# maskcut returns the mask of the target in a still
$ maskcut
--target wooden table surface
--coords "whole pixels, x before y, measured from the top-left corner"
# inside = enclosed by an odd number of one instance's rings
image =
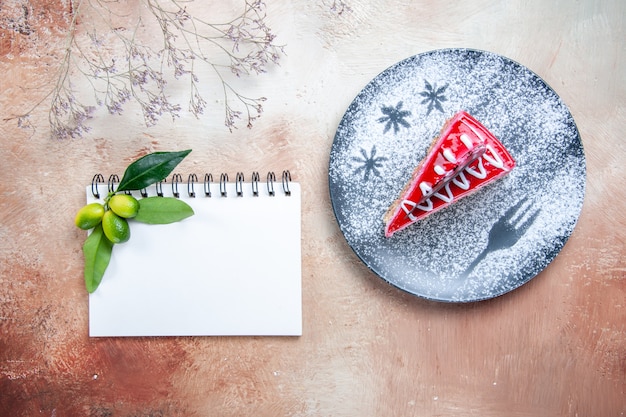
[[[90,131],[75,139],[51,139],[48,122],[49,96],[61,64],[72,19],[71,2],[56,0],[14,0],[0,3],[0,112],[3,119],[23,113],[42,98],[44,102],[30,113],[31,128],[18,128],[15,119],[2,122],[0,177],[0,416],[622,416],[626,414],[626,174],[625,106],[626,100],[625,2],[621,1],[517,1],[474,0],[446,5],[436,1],[268,0],[265,21],[286,53],[262,75],[243,76],[232,85],[253,97],[266,96],[262,115],[249,130],[242,124],[231,133],[223,124],[224,103],[214,73],[206,68],[200,81],[209,94],[205,114],[198,120],[187,112],[183,88],[172,81],[171,97],[183,100],[182,116],[147,127],[139,111],[131,102],[120,116],[97,110]],[[333,215],[328,188],[329,151],[340,119],[355,95],[381,71],[400,60],[424,51],[452,47],[476,48],[504,55],[527,66],[553,87],[571,111],[581,134],[587,161],[586,196],[578,224],[561,253],[542,273],[521,288],[490,301],[457,305],[425,301],[386,284],[360,262],[346,242]],[[180,171],[199,169],[230,172],[289,169],[303,188],[302,231],[303,336],[295,337],[88,338],[88,298],[83,281],[82,243],[85,233],[73,227],[73,214],[84,202],[84,188],[95,172],[119,173],[131,160],[150,151],[193,148]],[[204,2],[209,20],[237,14],[244,1]],[[137,0],[116,18],[128,28],[135,14],[146,12]],[[74,72],[76,95],[91,101],[88,83]],[[83,36],[93,14],[84,3],[85,15],[77,19],[77,36]]]

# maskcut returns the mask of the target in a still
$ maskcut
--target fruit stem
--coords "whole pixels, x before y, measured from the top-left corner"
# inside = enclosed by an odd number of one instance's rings
[[[104,204],[105,210],[109,210],[109,203],[110,199],[117,193],[114,191],[110,191],[107,196],[104,200]]]

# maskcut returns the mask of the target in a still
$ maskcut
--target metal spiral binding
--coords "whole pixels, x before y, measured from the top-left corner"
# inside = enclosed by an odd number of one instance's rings
[[[194,198],[195,198],[195,196],[194,183],[197,182],[198,178],[197,178],[196,174],[190,174],[188,177],[187,185],[188,193],[189,197]]]
[[[182,176],[179,174],[174,174],[172,177],[172,193],[174,197],[179,198],[180,195],[178,189],[178,183],[183,181]]]
[[[100,194],[98,188],[98,184],[103,183],[104,183],[104,177],[100,174],[95,174],[93,178],[92,179],[91,190],[92,194],[96,199],[100,199]]]
[[[275,194],[274,187],[274,183],[276,179],[274,172],[270,171],[267,175],[267,186],[268,194],[273,197]]]
[[[118,175],[114,174],[113,174],[109,176],[108,181],[108,192],[111,193],[115,191],[115,184],[118,183],[119,183],[119,179]]]
[[[120,182],[120,180],[117,174],[113,174],[109,176],[108,183],[108,192],[111,193],[115,192],[115,184]],[[131,195],[131,191],[127,190],[124,190],[124,194]]]
[[[210,173],[206,173],[204,179],[204,192],[206,197],[211,197],[210,185],[213,180],[212,174]]]
[[[289,188],[289,184],[291,181],[291,175],[289,171],[285,169],[282,174],[282,184],[283,190],[286,196],[290,196],[291,192]]]
[[[224,173],[222,173],[220,177],[220,193],[222,197],[226,197],[227,196],[227,192],[226,185],[228,181],[228,174]]]
[[[104,178],[102,174],[95,174],[92,179],[91,186],[91,192],[95,199],[100,199],[99,184],[104,184]],[[272,197],[276,196],[275,186],[276,180],[276,174],[272,171],[268,171],[266,179],[266,184],[268,195]],[[290,184],[292,179],[289,169],[282,172],[282,187],[283,191],[286,196],[291,196]],[[187,192],[189,197],[196,198],[195,185],[198,181],[198,176],[193,173],[188,175],[187,184]],[[243,172],[237,172],[235,184],[236,195],[242,198],[245,179]],[[180,198],[180,194],[178,186],[183,180],[181,174],[173,174],[171,178],[172,184],[172,193],[176,198]],[[251,180],[252,196],[259,197],[259,189],[260,175],[257,171],[253,171]],[[213,181],[213,177],[211,173],[206,173],[204,177],[203,190],[206,197],[212,197],[211,186]],[[227,197],[227,184],[229,179],[227,172],[220,175],[219,189],[222,197]],[[120,183],[118,175],[113,174],[109,176],[107,183],[108,193],[115,192],[115,185]],[[162,185],[168,179],[164,179],[154,184],[157,196],[162,197],[164,196]],[[144,188],[139,191],[143,198],[148,197],[147,189]],[[125,193],[130,195],[131,191],[125,190]]]
[[[260,180],[260,176],[258,172],[254,171],[252,174],[252,184],[251,182],[253,196],[258,197],[259,195],[258,187],[258,183]]]
[[[242,197],[243,195],[243,189],[244,175],[241,171],[236,174],[236,181],[235,185],[236,189],[236,193],[238,197]]]
[[[162,183],[167,180],[162,180],[164,181],[160,181],[155,184],[155,188],[156,190],[157,196],[162,197],[163,197]]]

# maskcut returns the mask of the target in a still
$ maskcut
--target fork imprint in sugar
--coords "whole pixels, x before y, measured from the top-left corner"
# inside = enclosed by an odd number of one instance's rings
[[[513,206],[508,209],[496,222],[490,230],[486,247],[483,250],[465,270],[461,277],[465,277],[469,275],[480,262],[486,257],[488,253],[512,247],[519,241],[536,219],[542,210],[534,208],[532,202],[529,202],[528,197],[524,197]]]
[[[396,232],[472,193],[484,186],[509,173],[515,165],[515,161],[497,138],[468,113],[461,111],[454,116],[444,127],[439,138],[435,143],[426,158],[422,161],[402,195],[389,210],[386,219],[385,236],[390,237]]]

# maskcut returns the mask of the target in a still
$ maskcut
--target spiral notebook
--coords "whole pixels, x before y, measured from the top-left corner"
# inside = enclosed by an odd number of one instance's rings
[[[149,225],[131,221],[131,237],[129,241],[114,246],[110,263],[97,290],[89,296],[89,333],[91,337],[110,336],[178,336],[259,335],[299,336],[302,332],[301,284],[301,189],[286,170],[280,179],[270,172],[265,179],[254,173],[248,182],[240,172],[232,182],[225,173],[214,183],[210,174],[206,174],[203,181],[192,173],[186,182],[179,175],[133,194],[136,198],[159,195],[181,198],[192,207],[195,214],[179,222],[165,225]],[[103,200],[111,186],[111,179],[108,184],[95,182],[86,188],[88,203]]]

